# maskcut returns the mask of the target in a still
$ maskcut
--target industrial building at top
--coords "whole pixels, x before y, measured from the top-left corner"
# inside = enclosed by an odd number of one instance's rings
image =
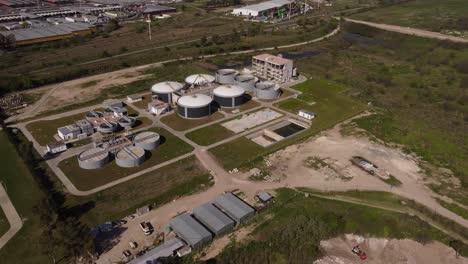
[[[271,21],[280,20],[293,17],[297,15],[305,13],[312,8],[303,1],[293,0],[270,0],[263,2],[259,3],[245,6],[233,9],[232,14],[239,16],[244,16],[251,20],[264,21]]]
[[[148,111],[153,114],[158,115],[168,111],[171,106],[176,108],[177,114],[183,118],[192,119],[207,117],[220,108],[235,108],[239,107],[248,101],[253,97],[260,99],[269,100],[277,98],[281,93],[279,83],[287,82],[295,75],[295,71],[292,60],[268,54],[261,54],[252,58],[252,65],[251,69],[240,72],[234,69],[221,69],[217,70],[215,76],[207,74],[194,74],[187,77],[184,84],[171,81],[160,82],[153,85],[151,89],[153,100],[148,105]]]

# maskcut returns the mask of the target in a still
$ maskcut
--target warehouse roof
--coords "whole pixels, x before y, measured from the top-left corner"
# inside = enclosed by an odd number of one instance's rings
[[[211,231],[216,233],[222,230],[227,226],[235,224],[229,217],[228,217],[218,209],[210,203],[206,203],[196,208],[194,208],[193,213],[195,217],[204,223]]]
[[[245,6],[237,9],[247,9],[253,11],[259,12],[271,9],[280,7],[288,4],[291,3],[290,1],[286,0],[272,0],[264,2],[257,4]]]
[[[130,264],[143,264],[152,263],[159,258],[164,257],[168,257],[173,255],[175,251],[181,248],[186,245],[179,239],[177,238],[173,238],[166,241],[161,245],[147,252],[146,254],[131,261],[127,263]]]
[[[186,213],[178,216],[174,218],[170,221],[170,225],[172,229],[190,245],[195,245],[201,241],[207,238],[211,238],[211,233],[207,230],[191,216]]]
[[[242,200],[233,194],[231,193],[227,193],[225,194],[217,197],[214,202],[218,207],[220,207],[224,210],[225,210],[235,217],[240,219],[241,218],[255,211],[254,210],[254,209],[247,204]]]
[[[165,6],[160,5],[156,4],[152,4],[148,5],[145,5],[145,9],[143,11],[144,14],[156,12],[167,12],[176,11],[176,8]]]
[[[63,24],[47,26],[36,28],[19,29],[8,31],[0,31],[0,34],[7,36],[11,34],[15,36],[16,41],[21,41],[42,38],[71,34],[78,31],[87,30],[94,27],[94,26],[84,23],[63,23]]]

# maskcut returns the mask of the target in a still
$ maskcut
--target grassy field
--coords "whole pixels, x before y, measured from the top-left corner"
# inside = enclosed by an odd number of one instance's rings
[[[5,233],[7,232],[10,226],[8,222],[8,220],[5,215],[3,211],[4,210],[0,210],[0,237]]]
[[[324,129],[328,128],[361,112],[367,108],[363,105],[342,94],[345,89],[340,86],[321,79],[312,79],[292,87],[306,94],[312,94],[316,100],[316,104],[311,105],[299,100],[291,98],[276,104],[281,109],[295,113],[300,109],[306,109],[314,112],[318,115],[314,120],[311,128],[298,135],[280,142],[269,147],[264,148],[248,139],[244,137],[234,140],[216,147],[210,150],[221,162],[227,170],[239,167],[249,166],[248,162],[253,162],[262,156],[288,145],[311,136]]]
[[[351,16],[354,18],[374,22],[398,25],[408,27],[412,27],[455,34],[455,31],[468,31],[468,2],[464,0],[413,0],[405,3],[383,8],[374,9],[370,11]]]
[[[118,219],[130,214],[135,213],[136,208],[146,205],[151,205],[155,208],[181,196],[190,194],[211,186],[210,176],[194,156],[192,156],[175,163],[143,175],[125,183],[110,188],[90,196],[85,197],[71,196],[68,195],[66,205],[72,208],[77,208],[77,214],[81,215],[83,221],[91,225],[96,225],[106,221]]]
[[[366,130],[379,139],[401,145],[404,151],[414,153],[428,162],[438,167],[449,168],[460,181],[445,181],[442,173],[435,170],[428,172],[428,176],[441,180],[442,184],[436,189],[439,193],[450,196],[463,204],[467,204],[468,160],[468,148],[466,119],[468,115],[466,90],[468,86],[468,50],[466,45],[460,45],[382,31],[354,24],[346,23],[341,34],[324,42],[290,51],[298,54],[308,51],[313,51],[319,55],[296,59],[295,63],[302,73],[318,79],[325,79],[348,88],[345,93],[364,103],[371,103],[377,114],[361,118],[356,121],[357,126]]]
[[[207,146],[235,135],[235,133],[227,129],[220,124],[218,123],[212,125],[192,131],[186,134],[187,138],[198,144],[202,146]]]
[[[303,194],[289,189],[280,189],[276,198],[276,203],[254,219],[253,222],[257,221],[261,223],[253,232],[253,240],[246,243],[232,244],[216,257],[217,263],[226,263],[241,262],[246,264],[255,263],[311,263],[321,255],[318,249],[320,240],[330,238],[345,233],[352,233],[367,236],[402,239],[409,238],[418,241],[438,240],[448,245],[452,239],[440,231],[420,220],[416,217],[374,208],[342,202],[329,200],[312,196],[307,197]],[[468,246],[464,244],[461,252],[465,257],[468,253]]]
[[[13,203],[21,218],[25,220],[25,224],[21,230],[0,250],[0,257],[3,263],[22,263],[26,264],[49,263],[50,259],[42,254],[39,250],[37,243],[31,243],[31,241],[38,241],[42,229],[38,217],[34,212],[34,208],[43,197],[42,193],[37,186],[33,177],[23,163],[21,159],[16,153],[14,146],[10,143],[4,132],[0,131],[0,158],[0,164],[2,168],[2,173],[0,173],[0,180],[6,188],[9,196]]]
[[[194,149],[183,141],[167,131],[161,128],[152,128],[147,131],[153,131],[158,133],[162,136],[161,145],[152,151],[150,156],[141,166],[133,168],[122,168],[116,165],[114,161],[113,161],[102,168],[94,170],[85,170],[80,168],[76,156],[62,161],[58,166],[79,190],[88,190],[92,189],[142,170],[148,168],[190,152]]]
[[[181,117],[176,113],[171,114],[165,116],[160,119],[163,123],[167,125],[173,129],[177,131],[183,131],[191,129],[201,125],[209,123],[223,118],[225,116],[219,112],[216,112],[205,118],[197,119],[186,119]]]

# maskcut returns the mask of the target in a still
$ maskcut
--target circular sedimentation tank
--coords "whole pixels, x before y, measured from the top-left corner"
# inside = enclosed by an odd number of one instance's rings
[[[103,113],[99,111],[91,111],[86,114],[85,119],[90,122],[103,117]]]
[[[170,81],[166,82],[160,82],[153,85],[151,89],[152,94],[155,95],[161,100],[165,102],[172,103],[173,101],[172,94],[181,90],[181,88],[182,90],[184,85],[178,82],[175,82]]]
[[[280,94],[280,89],[278,85],[274,82],[268,81],[263,81],[265,82],[260,82],[255,85],[254,92],[254,96],[260,99],[276,99]]]
[[[111,133],[116,131],[118,127],[118,124],[114,122],[105,121],[107,122],[104,122],[97,127],[97,131],[103,133]]]
[[[220,69],[216,71],[216,73],[215,78],[217,83],[224,84],[235,84],[235,77],[240,73],[236,70],[232,69]]]
[[[213,90],[214,98],[215,102],[220,106],[223,107],[232,108],[237,107],[241,105],[245,102],[245,90],[241,87],[234,85],[223,85],[225,86],[220,86]]]
[[[126,128],[133,127],[135,125],[136,119],[132,117],[124,116],[120,118],[119,117],[118,123],[121,127]]]
[[[160,136],[157,132],[145,131],[147,132],[142,132],[136,135],[133,140],[135,144],[136,147],[138,147],[142,148],[146,150],[151,150],[156,148],[160,143]]]
[[[235,77],[235,83],[236,85],[241,87],[246,91],[253,91],[254,88],[256,83],[258,82],[258,78],[252,75],[248,74],[240,74]]]
[[[207,74],[194,74],[187,77],[186,77],[185,81],[187,85],[197,85],[195,86],[206,85],[212,83],[215,81],[215,77],[211,75]]]
[[[189,119],[196,119],[205,117],[211,115],[211,105],[213,100],[210,96],[203,94],[195,94],[193,95],[188,95],[180,97],[176,104],[178,105],[177,110],[179,116]]]
[[[84,169],[97,169],[102,167],[107,163],[110,161],[110,153],[106,150],[103,148],[94,148],[81,152],[78,156],[78,158],[79,166]]]
[[[142,148],[133,146],[129,146],[122,149],[116,153],[115,158],[116,164],[121,167],[128,168],[140,166],[145,160],[145,150]]]

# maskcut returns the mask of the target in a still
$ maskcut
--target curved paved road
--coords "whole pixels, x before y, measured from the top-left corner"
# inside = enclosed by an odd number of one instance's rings
[[[10,227],[8,231],[4,235],[0,237],[0,249],[2,249],[9,240],[22,228],[23,222],[8,196],[8,195],[2,184],[0,182],[0,205],[4,213],[8,220]]]
[[[441,33],[435,32],[419,29],[407,27],[398,26],[394,25],[383,24],[365,21],[352,19],[348,18],[344,18],[345,21],[350,22],[367,25],[368,26],[384,30],[408,35],[412,35],[427,38],[450,41],[460,43],[468,43],[468,39],[447,35]]]

